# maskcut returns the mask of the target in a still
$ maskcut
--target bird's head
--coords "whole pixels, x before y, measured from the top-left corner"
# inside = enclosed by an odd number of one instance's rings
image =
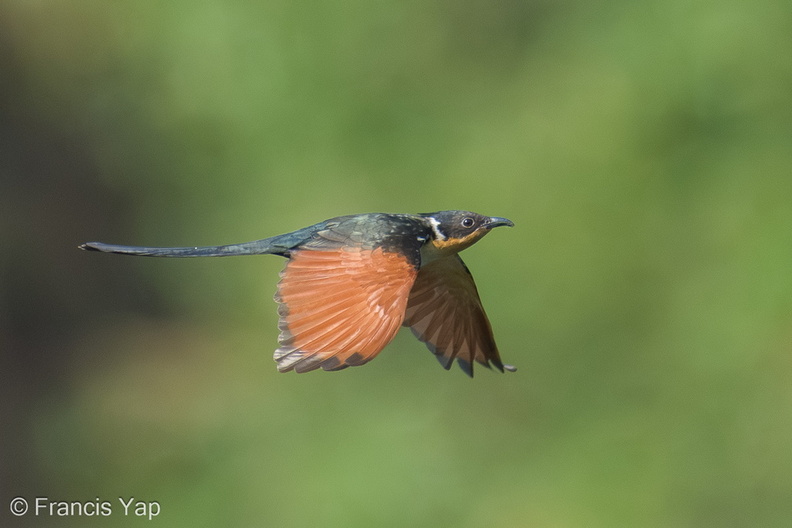
[[[514,226],[513,222],[505,218],[499,217],[490,217],[468,211],[452,210],[422,214],[431,224],[434,236],[431,242],[437,249],[443,252],[458,252],[470,246],[487,234],[492,228],[500,226]]]

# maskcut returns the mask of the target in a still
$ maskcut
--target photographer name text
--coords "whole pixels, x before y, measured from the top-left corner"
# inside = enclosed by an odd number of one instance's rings
[[[10,504],[10,511],[17,516],[29,514],[37,516],[62,517],[107,517],[114,515],[144,518],[151,520],[160,514],[161,508],[158,501],[149,501],[139,500],[134,497],[125,498],[120,496],[116,501],[96,499],[87,501],[69,501],[53,500],[47,497],[37,497],[30,503],[24,497],[15,497]]]

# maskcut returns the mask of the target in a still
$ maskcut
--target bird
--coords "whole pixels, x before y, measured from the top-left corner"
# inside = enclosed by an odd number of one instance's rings
[[[450,210],[431,213],[411,214],[370,213],[335,217],[292,232],[246,243],[199,247],[142,247],[89,242],[77,246],[82,250],[151,257],[215,257],[241,255],[272,254],[287,257],[274,298],[278,305],[279,346],[273,354],[279,372],[337,371],[369,362],[393,339],[401,326],[409,327],[419,340],[424,342],[445,369],[449,370],[454,361],[468,376],[473,377],[473,363],[503,371],[515,371],[516,367],[502,363],[489,321],[470,272],[458,253],[471,246],[497,226],[514,226],[513,221],[500,217],[490,217],[468,211]]]

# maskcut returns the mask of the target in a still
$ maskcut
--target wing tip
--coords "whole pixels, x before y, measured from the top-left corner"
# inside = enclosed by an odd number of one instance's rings
[[[273,357],[277,365],[278,372],[283,373],[293,371],[297,373],[303,373],[315,370],[320,368],[325,371],[338,371],[343,370],[349,367],[363,365],[368,362],[371,358],[367,358],[361,354],[355,352],[343,361],[336,355],[325,356],[327,355],[306,353],[301,349],[286,345],[275,350]]]
[[[472,363],[461,358],[457,358],[457,363],[462,371],[466,373],[470,378],[474,377],[473,367]]]

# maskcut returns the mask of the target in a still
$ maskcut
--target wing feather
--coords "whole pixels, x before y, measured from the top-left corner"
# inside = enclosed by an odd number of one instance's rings
[[[421,341],[425,342],[444,368],[449,369],[455,358],[462,369],[472,377],[472,365],[474,361],[487,367],[493,365],[500,370],[504,370],[488,319],[482,305],[472,276],[458,254],[432,261],[421,268],[409,296],[404,322]]]
[[[367,362],[377,355],[394,336],[403,321],[408,295],[417,275],[416,267],[408,258],[398,253],[385,251],[381,248],[334,248],[323,244],[316,247],[292,252],[281,278],[275,298],[279,305],[280,346],[274,356],[280,371],[304,372],[316,369],[337,370]]]

